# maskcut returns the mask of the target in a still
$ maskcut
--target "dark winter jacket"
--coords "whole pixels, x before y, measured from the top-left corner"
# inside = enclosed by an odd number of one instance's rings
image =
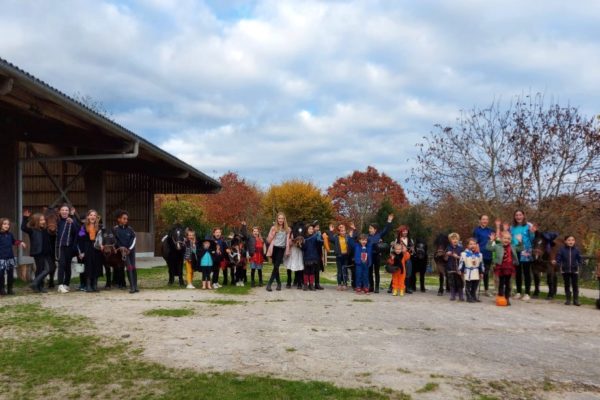
[[[0,259],[10,259],[14,258],[13,246],[20,244],[20,241],[15,239],[11,232],[0,232]]]
[[[563,246],[559,251],[556,256],[556,262],[559,266],[562,273],[578,273],[583,260],[578,249],[574,245],[573,247]]]
[[[447,256],[445,267],[446,272],[459,272],[459,259],[456,258],[452,256]],[[451,252],[456,255],[460,257],[461,253],[463,252],[463,248],[460,245],[454,246],[451,245],[447,247],[446,252]]]
[[[24,216],[22,220],[21,226],[21,230],[29,235],[30,239],[30,256],[34,257],[39,256],[52,256],[52,247],[49,234],[47,229],[33,229],[28,226],[28,222],[29,218]]]
[[[329,231],[328,234],[329,241],[333,244],[333,250],[336,256],[340,256],[343,255],[340,246],[339,239],[339,235],[333,232],[334,231]],[[346,255],[351,256],[356,242],[357,235],[356,233],[352,236],[345,234],[347,253]]]
[[[116,244],[117,248],[124,247],[132,251],[135,249],[136,241],[136,236],[134,230],[130,226],[126,225],[115,225],[113,231],[115,236]]]
[[[56,246],[63,246],[71,248],[76,251],[78,239],[78,235],[80,228],[79,224],[76,219],[77,218],[72,217],[72,222],[68,224],[67,219],[59,218],[57,226],[56,238],[57,238]]]
[[[323,244],[323,240],[320,232],[317,233],[305,238],[304,242],[302,246],[303,254],[303,260],[305,264],[310,263],[319,263],[321,256],[319,250]]]

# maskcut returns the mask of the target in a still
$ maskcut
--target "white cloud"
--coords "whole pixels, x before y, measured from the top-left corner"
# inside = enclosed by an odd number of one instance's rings
[[[577,8],[558,1],[440,1],[400,2],[363,0],[347,1],[232,0],[226,1],[161,0],[29,2],[12,0],[4,3],[0,21],[0,55],[67,93],[81,92],[103,102],[117,121],[210,174],[234,170],[262,185],[289,177],[308,177],[325,187],[336,177],[372,164],[401,181],[409,174],[416,143],[437,123],[451,123],[461,109],[487,104],[497,97],[507,99],[524,91],[540,90],[596,114],[600,105],[596,94],[600,91],[600,4],[591,0],[579,2]]]

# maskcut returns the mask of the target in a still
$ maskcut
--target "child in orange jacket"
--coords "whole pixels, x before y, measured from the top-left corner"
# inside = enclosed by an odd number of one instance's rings
[[[393,296],[397,296],[400,292],[400,296],[404,296],[406,275],[406,263],[410,258],[410,254],[403,243],[399,242],[394,245],[393,252],[388,261],[388,265],[396,270],[392,274],[392,282]]]

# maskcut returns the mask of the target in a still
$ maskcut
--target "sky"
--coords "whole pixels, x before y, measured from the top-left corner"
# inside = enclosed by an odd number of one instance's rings
[[[486,106],[496,99],[508,104],[515,95],[540,92],[559,102],[579,106],[583,113],[590,116],[600,113],[600,1],[506,0],[335,1],[241,0],[60,0],[0,0],[0,56],[67,94],[88,96],[103,104],[112,119],[211,176],[233,171],[262,187],[291,178],[308,179],[325,189],[337,178],[372,165],[405,185],[415,165],[418,144],[439,124],[452,124],[461,110]]]

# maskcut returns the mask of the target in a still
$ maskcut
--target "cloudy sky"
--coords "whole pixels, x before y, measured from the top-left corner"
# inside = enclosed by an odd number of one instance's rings
[[[68,94],[80,93],[101,101],[116,121],[214,177],[231,169],[262,186],[289,178],[307,178],[326,188],[335,178],[372,164],[403,183],[414,164],[415,146],[435,123],[451,123],[461,109],[487,105],[495,98],[508,102],[516,94],[542,91],[560,101],[579,106],[589,116],[600,112],[600,1],[503,0],[391,1],[207,0],[60,0],[2,0],[0,18],[0,55]]]

